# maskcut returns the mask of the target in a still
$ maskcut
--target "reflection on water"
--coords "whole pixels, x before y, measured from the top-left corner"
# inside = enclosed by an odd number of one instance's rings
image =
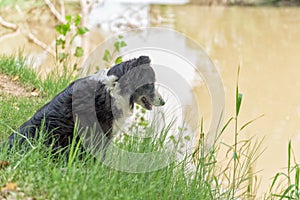
[[[296,156],[300,157],[300,59],[299,55],[300,49],[300,8],[274,8],[268,7],[256,8],[234,7],[229,8],[217,7],[202,7],[189,5],[169,7],[165,10],[158,7],[152,8],[167,18],[166,24],[194,39],[203,47],[217,65],[224,83],[226,96],[226,119],[234,115],[234,97],[237,67],[241,65],[240,88],[245,97],[242,104],[240,125],[262,114],[266,115],[248,127],[239,137],[245,137],[256,136],[261,139],[265,136],[264,145],[266,149],[256,165],[256,170],[264,170],[258,174],[263,176],[259,192],[265,191],[275,173],[282,170],[287,164],[287,150],[288,140],[292,140]],[[233,132],[227,132],[223,139],[226,143],[233,144]]]

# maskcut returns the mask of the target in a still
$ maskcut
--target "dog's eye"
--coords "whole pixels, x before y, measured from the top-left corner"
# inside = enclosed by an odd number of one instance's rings
[[[147,84],[146,83],[145,88],[150,89],[154,89],[154,84]]]
[[[146,84],[142,86],[138,89],[145,90],[154,90],[154,84]]]

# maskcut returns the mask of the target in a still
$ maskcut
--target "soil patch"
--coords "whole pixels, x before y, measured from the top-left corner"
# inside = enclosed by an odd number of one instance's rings
[[[0,97],[2,93],[5,93],[11,95],[18,96],[27,97],[31,96],[31,94],[26,87],[22,86],[18,81],[19,77],[17,76],[13,77],[7,76],[9,75],[0,74]]]

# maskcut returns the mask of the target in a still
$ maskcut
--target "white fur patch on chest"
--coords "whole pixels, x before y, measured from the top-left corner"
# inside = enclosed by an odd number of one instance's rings
[[[113,114],[114,115],[113,128],[113,133],[117,133],[122,127],[125,123],[127,118],[132,115],[132,112],[129,103],[129,99],[131,94],[125,94],[121,95],[120,92],[120,87],[118,81],[117,83],[118,77],[112,75],[108,76],[107,74],[108,70],[107,69],[103,69],[92,75],[90,75],[89,79],[91,80],[98,81],[102,82],[105,86],[110,95],[114,100],[110,102],[114,105],[111,105]]]

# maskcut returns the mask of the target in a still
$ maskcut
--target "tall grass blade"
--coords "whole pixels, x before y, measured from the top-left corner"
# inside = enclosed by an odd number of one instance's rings
[[[296,168],[295,176],[295,186],[297,190],[297,191],[299,195],[299,174],[300,168],[299,170],[299,165],[296,165],[296,166],[295,170]]]
[[[288,187],[281,196],[280,200],[285,199],[294,199],[292,198],[291,197],[291,196],[286,195],[296,186],[293,184],[289,185]]]
[[[239,92],[239,85],[238,87],[239,83],[239,79],[240,69],[240,65],[238,68],[237,76],[236,91],[236,117],[237,117],[239,113],[242,100],[242,96],[244,96],[240,93]]]
[[[291,144],[291,139],[288,144],[288,185],[291,185],[290,175],[291,171],[291,147],[292,149]]]
[[[237,88],[236,103],[236,116],[240,115],[239,114],[241,104],[243,96],[243,94],[242,93],[238,93],[238,86]]]
[[[234,120],[234,119],[232,116],[226,123],[222,129],[220,133],[220,135],[224,132],[232,120]]]
[[[78,153],[80,148],[81,142],[81,138],[77,143],[76,138],[78,137],[76,137],[78,133],[79,124],[78,124],[79,122],[77,118],[76,118],[74,130],[73,137],[73,139],[72,139],[69,151],[68,160],[68,169],[69,167],[69,170],[72,165],[75,159],[78,155]]]
[[[249,125],[260,118],[264,116],[264,114],[261,115],[249,121],[242,126],[239,131],[240,132]]]

